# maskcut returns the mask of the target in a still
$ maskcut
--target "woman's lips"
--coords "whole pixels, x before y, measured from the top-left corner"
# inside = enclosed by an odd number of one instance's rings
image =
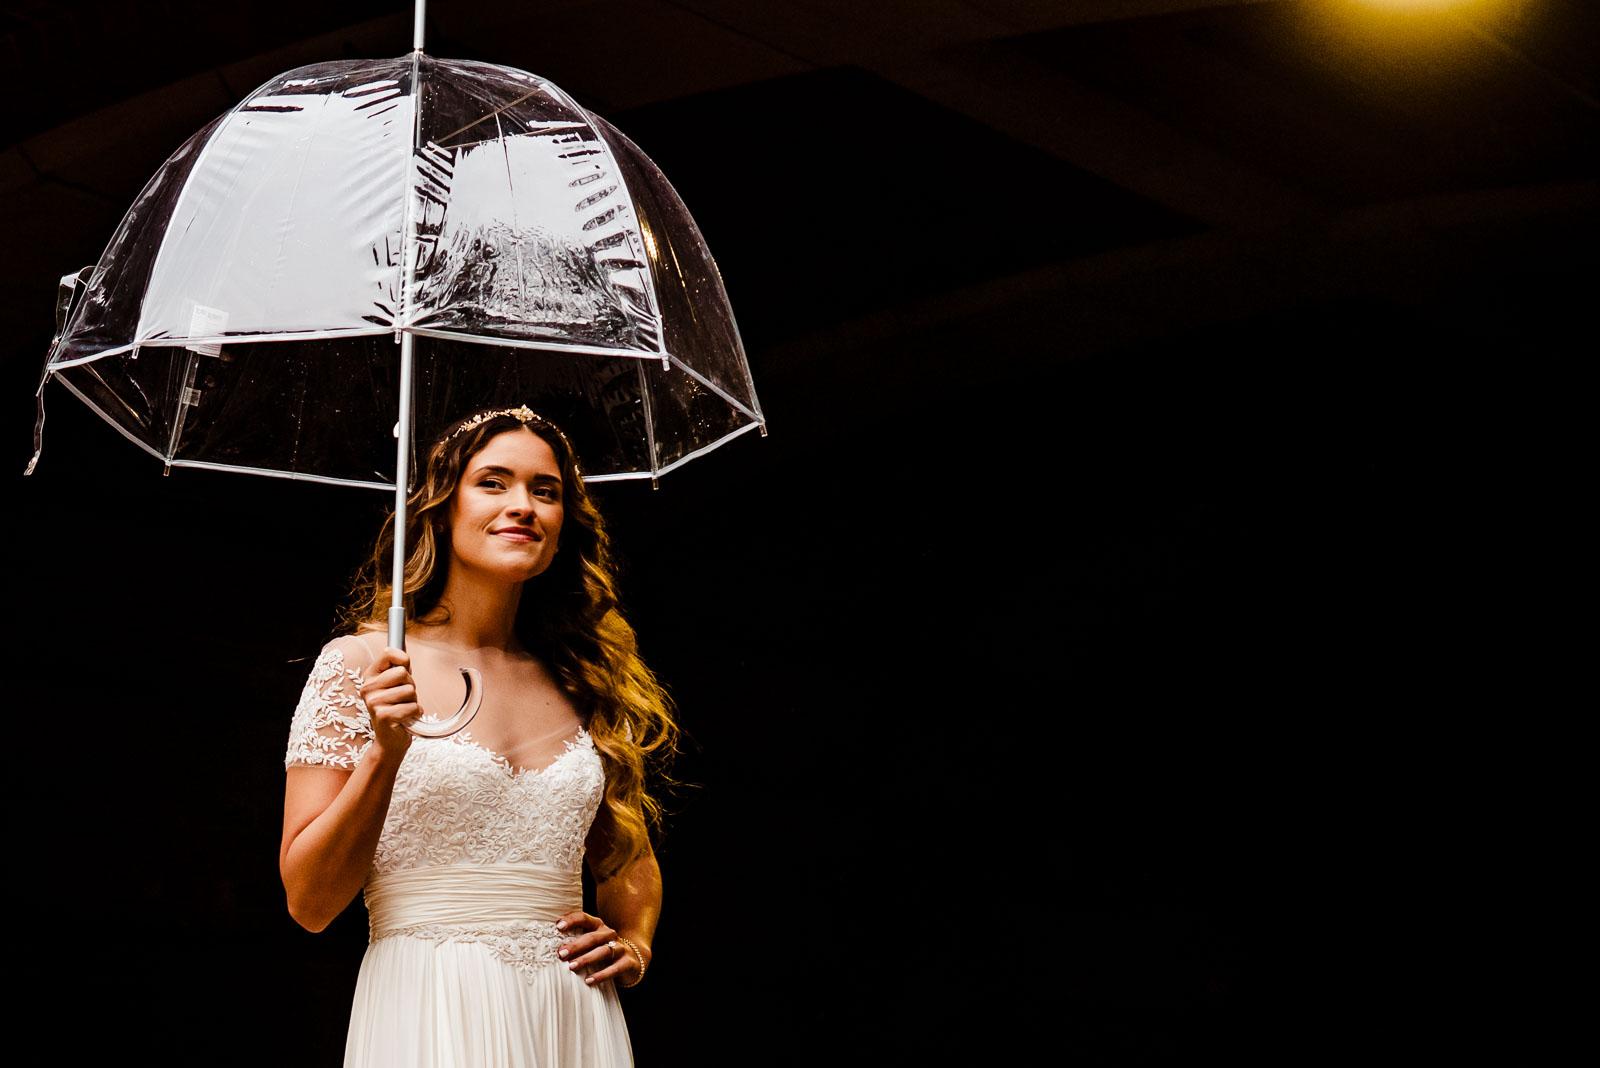
[[[538,540],[534,533],[526,528],[506,528],[492,532],[497,536],[511,541],[526,542],[532,542]]]

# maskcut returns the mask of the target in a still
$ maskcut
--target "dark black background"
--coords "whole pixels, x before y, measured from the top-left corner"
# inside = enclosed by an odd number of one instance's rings
[[[1036,61],[1273,178],[1283,196],[1263,206],[1223,185],[1164,199],[1188,175],[1117,181],[895,83],[869,63],[794,60],[794,71],[613,101],[587,84],[566,34],[592,8],[621,21],[684,5],[566,5],[543,34],[535,13],[436,5],[429,50],[547,73],[630,135],[669,174],[719,258],[770,426],[649,484],[596,488],[626,561],[623,594],[648,659],[678,699],[688,742],[660,856],[668,893],[650,981],[624,997],[640,1064],[1011,1062],[1283,1064],[1462,1044],[1531,1063],[1571,999],[1543,969],[1573,895],[1561,820],[1575,799],[1573,705],[1558,682],[1579,648],[1565,612],[1579,607],[1578,364],[1594,348],[1596,108],[1582,69],[1596,20],[1574,0],[1479,23],[1516,51],[1319,56],[1315,78],[1292,30],[1316,5],[1295,0],[1001,34],[984,46]],[[300,686],[387,503],[380,494],[179,469],[170,475],[53,386],[45,453],[35,476],[12,483],[12,639],[14,967],[68,1062],[336,1064],[366,927],[359,905],[317,937],[288,920],[276,871],[285,729]],[[93,260],[139,185],[188,131],[158,116],[104,168],[47,165],[64,141],[107,134],[82,117],[228,62],[315,40],[319,59],[359,53],[386,4],[156,5],[6,4],[15,142],[6,157],[18,227],[7,256],[6,454],[22,469],[56,277]],[[1152,65],[1178,39],[1256,80],[1242,96],[1206,66]],[[1036,107],[1071,129],[1076,113],[1045,95]],[[691,26],[657,80],[685,68]],[[1396,102],[1426,81],[1425,107]]]

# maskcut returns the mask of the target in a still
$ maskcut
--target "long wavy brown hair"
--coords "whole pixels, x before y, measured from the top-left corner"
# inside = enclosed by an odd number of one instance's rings
[[[603,520],[582,482],[574,453],[561,430],[537,415],[525,423],[511,414],[482,413],[459,423],[428,451],[423,478],[408,496],[404,601],[409,620],[441,621],[447,609],[441,603],[451,557],[448,508],[468,461],[494,437],[507,431],[526,430],[549,444],[560,464],[564,513],[559,552],[545,572],[527,581],[513,628],[526,649],[549,663],[583,718],[605,769],[605,793],[601,816],[609,854],[594,865],[602,879],[624,870],[648,850],[651,834],[661,830],[662,807],[647,789],[647,779],[665,781],[668,765],[677,752],[678,730],[670,697],[638,654],[635,632],[619,610],[615,582],[615,566]],[[340,629],[345,632],[385,628],[391,596],[393,526],[391,513],[369,559],[358,572]]]

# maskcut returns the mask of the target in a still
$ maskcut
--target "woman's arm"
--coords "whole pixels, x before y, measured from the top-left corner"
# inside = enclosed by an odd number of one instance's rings
[[[291,916],[308,931],[321,931],[351,902],[366,880],[383,826],[399,762],[370,745],[353,772],[327,768],[295,767],[287,771],[283,837],[280,850],[280,870]]]
[[[626,986],[638,982],[653,958],[653,939],[661,908],[663,891],[659,865],[648,847],[644,855],[603,881],[596,875],[596,906],[600,916],[594,918],[580,911],[565,915],[557,924],[576,933],[558,952],[572,969],[594,966],[598,969],[585,978],[589,984],[617,978]],[[599,820],[590,833],[587,851],[590,857],[605,857],[609,846]],[[617,952],[608,945],[618,939]],[[635,952],[627,950],[630,942]]]
[[[648,852],[629,868],[596,885],[597,911],[619,934],[633,943],[641,957],[637,971],[631,959],[618,961],[617,966],[628,985],[636,981],[648,967],[653,955],[653,940],[660,913],[663,892],[660,869],[652,851]],[[597,980],[611,975],[599,975]]]
[[[396,776],[412,738],[403,723],[419,713],[406,653],[387,648],[367,671],[359,692],[372,720],[373,738],[352,770],[310,766],[290,767],[286,779],[284,829],[280,850],[280,870],[291,916],[307,930],[322,931],[350,902],[366,881],[383,827]]]

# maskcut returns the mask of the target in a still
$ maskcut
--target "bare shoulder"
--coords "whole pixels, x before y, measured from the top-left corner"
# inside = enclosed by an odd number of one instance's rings
[[[381,652],[386,642],[385,636],[381,631],[373,630],[336,636],[323,647],[322,656],[338,653],[347,667],[359,669],[363,668],[375,661]]]

